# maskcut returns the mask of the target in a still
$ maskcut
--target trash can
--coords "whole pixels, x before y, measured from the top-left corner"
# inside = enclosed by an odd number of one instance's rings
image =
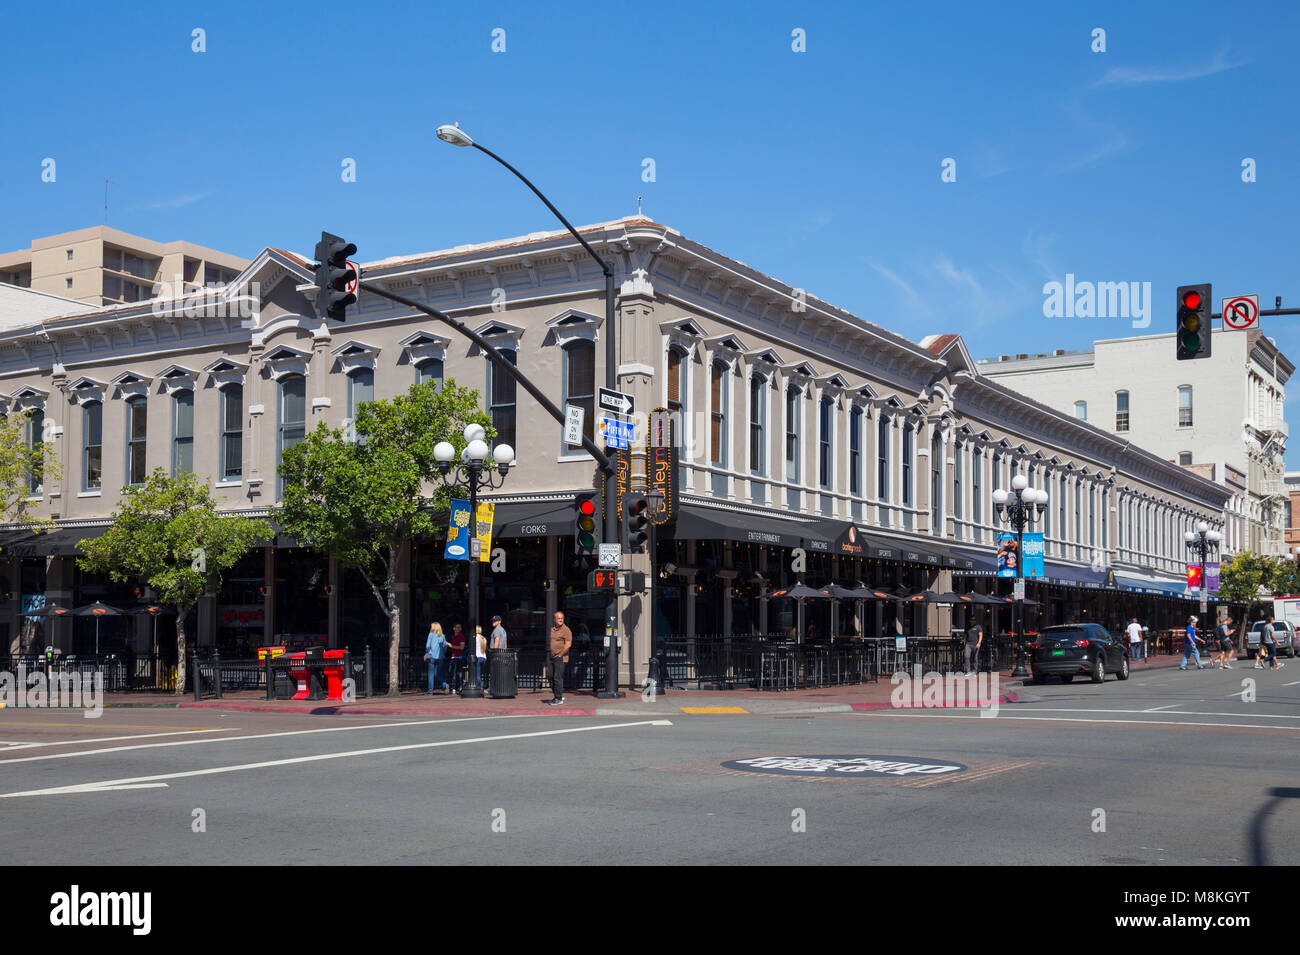
[[[497,649],[489,652],[490,685],[490,695],[495,699],[517,697],[517,651],[510,649]]]

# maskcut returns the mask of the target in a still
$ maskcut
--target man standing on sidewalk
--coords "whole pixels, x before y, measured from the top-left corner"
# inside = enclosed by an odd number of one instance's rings
[[[979,668],[978,653],[983,641],[983,629],[977,618],[966,631],[965,656],[965,668],[967,673],[977,672]]]
[[[550,705],[559,705],[564,703],[564,671],[573,639],[572,632],[565,624],[564,614],[557,611],[554,615],[554,624],[550,631],[547,666],[547,675],[553,690],[553,698],[544,702]]]
[[[1127,632],[1130,644],[1131,656],[1133,662],[1137,662],[1141,659],[1143,638],[1141,626],[1139,624],[1135,616],[1127,628]]]

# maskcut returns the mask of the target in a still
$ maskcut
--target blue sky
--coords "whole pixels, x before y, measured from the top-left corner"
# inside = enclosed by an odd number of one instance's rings
[[[11,43],[0,69],[8,95],[0,160],[0,250],[23,248],[35,237],[103,222],[104,178],[111,178],[110,225],[160,240],[182,238],[249,257],[268,244],[309,253],[322,227],[349,237],[366,260],[553,228],[548,211],[488,157],[435,141],[434,127],[454,120],[528,174],[576,224],[644,211],[697,240],[915,340],[929,333],[961,332],[976,356],[1087,347],[1093,339],[1138,334],[1124,318],[1044,318],[1043,283],[1063,279],[1152,282],[1152,332],[1172,331],[1176,285],[1211,280],[1215,299],[1249,291],[1300,306],[1295,227],[1300,200],[1294,57],[1300,6],[1287,3],[998,4],[980,8],[923,5],[680,3],[647,4],[340,5],[329,28],[305,16],[322,5],[137,5],[130,14],[106,4],[22,5],[9,15]],[[1266,317],[1263,327],[1299,363],[1300,322]],[[1288,417],[1300,421],[1299,381],[1289,390]],[[357,182],[341,181],[342,159],[356,159]],[[57,181],[40,181],[44,158],[56,159]],[[940,181],[945,158],[956,159],[956,182]],[[206,31],[206,53],[191,51],[193,29]],[[1257,181],[1241,181],[1245,158],[1256,160]],[[795,29],[806,31],[806,53],[791,50]],[[1105,53],[1091,50],[1095,28],[1105,29]],[[505,53],[491,51],[496,28],[505,29]],[[645,158],[655,160],[655,182],[642,181]],[[1288,466],[1300,466],[1299,441]]]

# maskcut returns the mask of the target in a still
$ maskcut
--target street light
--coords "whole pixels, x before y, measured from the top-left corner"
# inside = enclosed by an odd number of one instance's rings
[[[1208,581],[1205,574],[1205,566],[1209,553],[1219,548],[1223,536],[1218,531],[1210,530],[1207,521],[1198,521],[1195,532],[1190,531],[1184,532],[1184,540],[1193,558],[1198,561],[1200,570],[1200,612],[1205,613],[1208,608]]]
[[[539,189],[521,173],[498,155],[475,141],[456,124],[437,126],[436,137],[449,144],[460,147],[473,147],[496,161],[516,176],[542,201],[601,268],[605,279],[605,319],[603,331],[605,338],[605,388],[617,391],[617,362],[615,342],[615,300],[613,263],[601,257]],[[606,604],[607,667],[605,691],[596,694],[601,698],[618,698],[618,641],[613,636],[617,623],[617,598],[610,597]],[[603,536],[605,544],[619,541],[614,468],[604,467],[604,497],[606,502]]]
[[[1015,593],[1021,596],[1015,600],[1015,626],[1017,642],[1017,664],[1012,676],[1022,678],[1029,675],[1025,665],[1023,639],[1023,537],[1025,528],[1038,519],[1043,514],[1049,498],[1048,491],[1029,487],[1027,478],[1017,473],[1012,480],[1012,491],[998,488],[993,491],[993,501],[998,522],[1004,522],[1015,531],[1017,543],[1015,564],[1016,578]]]
[[[515,457],[514,449],[509,444],[499,444],[490,454],[496,465],[496,472],[486,465],[489,453],[485,429],[475,422],[465,427],[463,434],[467,443],[461,454],[461,462],[453,472],[454,446],[448,441],[437,442],[433,451],[440,480],[449,490],[455,491],[464,488],[468,491],[471,523],[474,532],[470,537],[468,560],[469,588],[469,607],[466,648],[467,662],[467,682],[459,693],[463,699],[482,699],[483,693],[477,661],[477,628],[479,617],[479,602],[478,585],[479,543],[477,523],[477,500],[479,488],[494,489],[502,486]],[[468,639],[476,642],[471,650]]]

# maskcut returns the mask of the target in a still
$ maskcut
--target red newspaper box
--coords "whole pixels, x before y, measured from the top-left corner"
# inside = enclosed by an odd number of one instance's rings
[[[323,655],[325,660],[324,671],[327,683],[327,700],[343,700],[343,681],[345,677],[345,656],[347,651],[342,649],[334,650],[326,650]]]
[[[291,700],[305,700],[310,698],[310,684],[305,652],[285,654],[290,661],[290,678],[296,685],[296,692],[292,695]]]

